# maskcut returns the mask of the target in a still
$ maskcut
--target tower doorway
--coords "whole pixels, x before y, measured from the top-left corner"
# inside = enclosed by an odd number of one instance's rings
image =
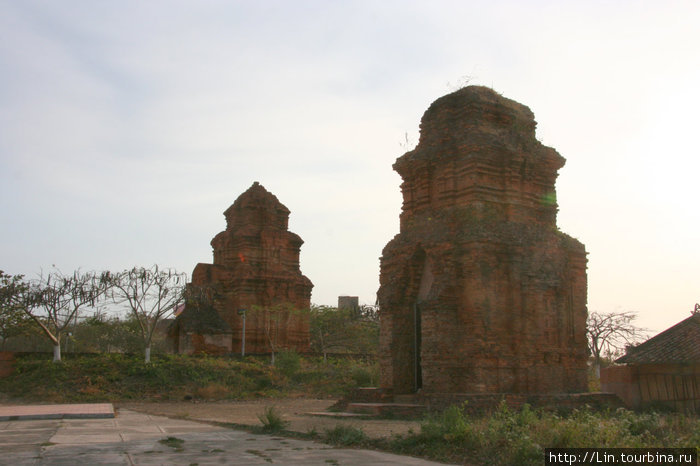
[[[414,391],[420,391],[423,387],[422,360],[423,338],[422,324],[423,316],[426,310],[426,301],[428,300],[435,278],[430,265],[430,262],[423,253],[423,262],[422,267],[416,300],[413,306],[414,334],[413,349],[414,347]]]
[[[413,305],[414,317],[414,384],[414,391],[417,392],[422,388],[422,375],[421,352],[422,340],[421,317],[421,306],[418,302]]]

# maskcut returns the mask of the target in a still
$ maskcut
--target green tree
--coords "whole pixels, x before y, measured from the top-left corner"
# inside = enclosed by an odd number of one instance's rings
[[[313,350],[323,354],[326,361],[328,353],[351,353],[372,354],[376,352],[378,346],[379,326],[377,310],[371,306],[361,306],[359,314],[347,309],[338,309],[334,307],[319,305],[312,305],[310,315],[311,346]]]
[[[324,361],[327,361],[327,356],[329,352],[337,352],[346,351],[351,341],[351,336],[346,330],[346,324],[349,320],[350,310],[338,310],[337,308],[323,305],[312,305],[310,313],[310,323],[311,345],[312,350],[323,354]]]
[[[28,293],[29,285],[23,279],[23,275],[9,275],[0,270],[0,350],[4,350],[7,339],[27,333],[31,320],[23,310],[23,298]]]
[[[95,312],[92,316],[82,319],[73,328],[72,340],[75,352],[90,353],[118,352],[131,353],[141,351],[142,347],[137,323],[133,318],[121,319],[115,316],[109,316],[102,312]]]

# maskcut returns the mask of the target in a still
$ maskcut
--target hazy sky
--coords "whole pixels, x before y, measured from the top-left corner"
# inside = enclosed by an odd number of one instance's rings
[[[486,85],[532,108],[538,122],[538,138],[568,159],[558,178],[559,228],[584,242],[589,253],[589,311],[638,311],[638,323],[658,332],[687,317],[700,296],[700,160],[698,137],[700,98],[700,2],[694,1],[330,1],[30,1],[0,0],[0,270],[33,276],[43,268],[114,270],[156,263],[190,273],[197,262],[212,262],[210,240],[226,226],[222,212],[256,180],[291,210],[290,230],[302,236],[301,269],[314,283],[312,303],[335,304],[338,295],[358,295],[363,303],[375,302],[381,249],[399,231],[400,179],[390,166],[403,152],[404,136],[417,143],[419,119],[432,101],[466,83]]]

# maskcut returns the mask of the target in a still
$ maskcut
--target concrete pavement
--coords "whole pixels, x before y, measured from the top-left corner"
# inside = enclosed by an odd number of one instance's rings
[[[65,419],[0,421],[0,465],[105,465],[139,465],[172,464],[201,465],[267,465],[271,464],[292,465],[390,465],[423,466],[440,464],[434,462],[368,450],[350,449],[337,449],[321,443],[266,435],[257,435],[203,423],[144,414],[127,410],[119,410],[116,417],[109,419]]]
[[[40,405],[18,405],[0,406],[0,421],[22,420],[69,419],[81,419],[114,418],[114,409],[112,403],[91,403],[89,404],[62,404]]]

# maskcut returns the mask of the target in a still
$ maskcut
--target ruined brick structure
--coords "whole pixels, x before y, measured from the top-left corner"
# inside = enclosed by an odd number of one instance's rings
[[[436,100],[423,115],[419,145],[399,158],[393,166],[402,178],[403,207],[400,217],[400,232],[383,249],[378,300],[381,311],[380,359],[382,388],[392,390],[395,394],[412,393],[422,388],[422,393],[557,393],[585,391],[587,350],[585,333],[587,290],[585,246],[556,228],[555,179],[565,160],[554,150],[536,140],[534,114],[525,106],[505,98],[487,87],[470,86]]]
[[[192,285],[210,290],[213,297],[213,306],[231,329],[233,352],[241,352],[243,320],[240,310],[245,310],[245,353],[270,353],[270,338],[277,349],[285,348],[305,352],[309,350],[309,321],[308,312],[312,287],[311,281],[301,273],[299,266],[300,247],[303,243],[301,238],[288,230],[288,219],[290,212],[277,198],[257,182],[246,191],[224,212],[227,223],[226,230],[217,234],[211,242],[214,258],[214,264],[198,263],[194,269],[192,276]]]
[[[232,337],[231,329],[210,303],[191,299],[167,329],[167,337],[171,344],[173,351],[180,354],[213,354],[218,355],[231,353]]]

